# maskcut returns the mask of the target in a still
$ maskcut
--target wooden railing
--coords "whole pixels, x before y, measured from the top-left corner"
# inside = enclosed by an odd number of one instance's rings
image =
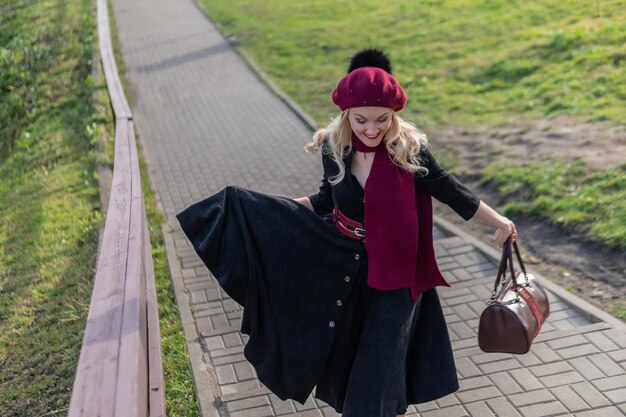
[[[109,204],[98,261],[91,302],[75,379],[69,411],[70,417],[85,416],[165,416],[163,374],[155,282],[150,243],[143,199],[132,115],[124,95],[113,54],[106,0],[97,0],[98,30],[101,59],[115,118],[115,147],[114,166]]]

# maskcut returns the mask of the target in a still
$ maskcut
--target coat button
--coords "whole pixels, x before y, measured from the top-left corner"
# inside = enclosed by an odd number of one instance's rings
[[[328,323],[329,327],[334,328],[335,326],[335,322],[333,321],[331,321]]]
[[[356,254],[355,254],[354,258],[355,260],[359,260],[360,259],[360,255],[358,253]]]
[[[341,305],[342,307],[342,302],[341,300],[337,300],[336,303],[336,305],[340,307]]]
[[[344,282],[350,282],[350,278],[351,280],[350,276],[345,276],[344,280],[346,281]]]

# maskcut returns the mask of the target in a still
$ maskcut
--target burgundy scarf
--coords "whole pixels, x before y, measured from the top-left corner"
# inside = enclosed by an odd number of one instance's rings
[[[384,139],[377,147],[368,147],[353,133],[352,140],[353,149],[360,152],[375,152],[372,167],[364,188],[364,224],[366,231],[366,249],[368,256],[368,286],[382,290],[390,290],[410,287],[413,299],[426,290],[438,285],[449,285],[442,276],[436,264],[432,242],[432,207],[430,195],[416,189],[413,174],[395,165],[391,156],[386,149]]]

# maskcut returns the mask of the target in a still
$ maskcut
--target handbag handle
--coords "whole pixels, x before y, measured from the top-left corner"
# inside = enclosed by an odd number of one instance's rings
[[[514,290],[517,292],[518,285],[515,274],[512,255],[513,249],[514,248],[518,262],[526,280],[525,286],[529,285],[528,277],[516,242],[512,242],[512,236],[509,236],[503,246],[503,251],[498,270],[497,276],[491,296],[491,300],[495,300],[497,292],[497,289],[501,281],[504,286],[507,266],[509,267]]]
[[[507,260],[508,260],[507,251],[509,250],[509,246],[507,244],[508,241],[504,243],[502,255],[498,269],[497,276],[491,298],[493,300],[496,294],[498,286],[503,278],[506,272]]]
[[[529,279],[523,262],[516,241],[513,241],[513,247],[515,251],[516,257],[518,261],[520,268],[521,269],[526,281],[525,286],[529,286]]]

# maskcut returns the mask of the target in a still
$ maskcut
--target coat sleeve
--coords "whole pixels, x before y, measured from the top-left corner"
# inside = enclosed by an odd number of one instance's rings
[[[332,161],[331,157],[322,151],[322,160],[324,171],[318,193],[308,196],[309,199],[316,213],[320,215],[324,215],[332,212],[334,205],[332,195],[332,187],[328,179],[329,174],[329,165]]]
[[[439,201],[447,205],[451,208],[464,219],[468,220],[472,218],[476,212],[480,203],[480,199],[457,179],[442,168],[428,149],[423,148],[419,156],[421,165],[428,169],[428,173],[424,175],[415,174],[415,183]]]

